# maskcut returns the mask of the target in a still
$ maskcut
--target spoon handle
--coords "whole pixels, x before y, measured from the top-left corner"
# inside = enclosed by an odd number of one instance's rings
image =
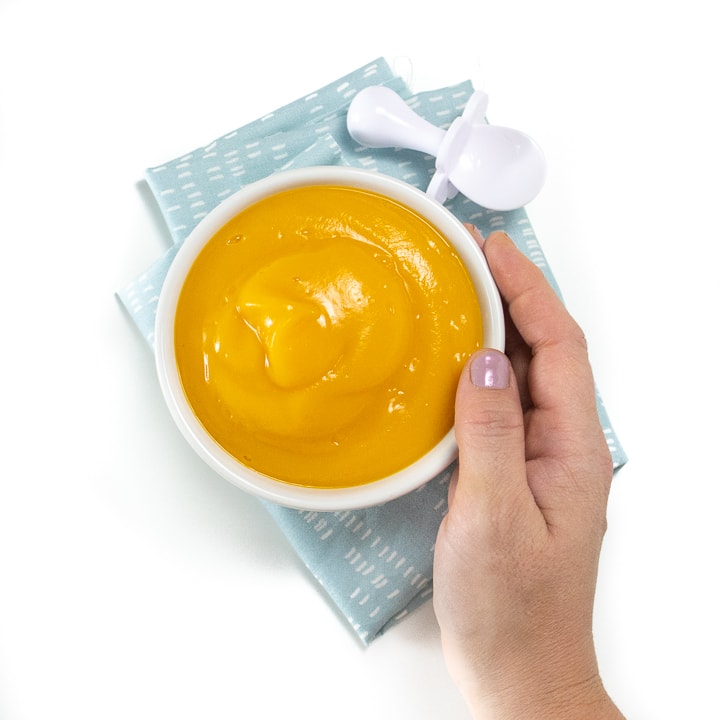
[[[439,148],[445,135],[445,131],[423,119],[412,110],[397,93],[384,86],[370,86],[358,92],[348,108],[347,123],[348,131],[353,139],[362,145],[374,148],[400,147],[419,151],[437,157]]]

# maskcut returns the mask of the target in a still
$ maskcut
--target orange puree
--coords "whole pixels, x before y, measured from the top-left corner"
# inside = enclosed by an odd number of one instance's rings
[[[199,420],[223,448],[254,469],[292,484],[325,487],[356,485],[390,474],[422,456],[450,430],[453,422],[455,387],[464,361],[482,344],[481,318],[472,284],[457,255],[434,227],[406,207],[364,190],[326,186],[312,186],[287,191],[263,200],[241,212],[210,240],[192,267],[180,295],[175,326],[176,355],[184,390]]]

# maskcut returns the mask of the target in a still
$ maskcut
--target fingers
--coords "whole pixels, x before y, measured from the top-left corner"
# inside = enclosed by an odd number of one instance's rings
[[[523,498],[523,487],[550,526],[569,516],[588,519],[581,506],[593,514],[603,509],[602,497],[606,497],[613,468],[597,413],[595,390],[584,335],[538,267],[522,253],[504,233],[491,233],[483,243],[475,231],[506,307],[508,318],[508,355],[513,365],[508,375],[503,368],[507,356],[483,350],[474,357],[459,382],[456,404],[456,432],[460,454],[459,473],[455,494],[473,493],[472,503],[484,503],[485,509],[510,497]]]
[[[498,517],[503,506],[509,506],[518,500],[529,505],[530,495],[526,479],[524,417],[516,374],[508,356],[496,350],[481,350],[474,354],[463,371],[457,389],[455,409],[455,432],[459,453],[459,464],[450,486],[449,501],[454,504],[456,494],[462,497],[459,507],[476,508],[478,517]],[[473,225],[466,226],[482,248],[486,241]],[[507,329],[509,339],[514,329],[510,324]],[[523,374],[527,366],[524,362]]]
[[[594,386],[584,335],[538,267],[522,254],[504,233],[492,233],[484,244],[483,250],[498,288],[506,303],[511,320],[530,351],[532,359],[529,370],[528,379],[533,408],[551,413],[553,422],[576,427],[579,435],[584,432],[589,421],[597,422]]]
[[[612,473],[612,462],[598,417],[594,383],[584,335],[538,267],[521,253],[504,233],[492,233],[484,243],[483,250],[499,290],[507,305],[509,316],[530,352],[531,359],[527,372],[527,385],[530,399],[525,417],[525,450],[528,463],[528,482],[538,506],[550,524],[571,517],[583,517],[581,506],[593,514],[603,511]]]

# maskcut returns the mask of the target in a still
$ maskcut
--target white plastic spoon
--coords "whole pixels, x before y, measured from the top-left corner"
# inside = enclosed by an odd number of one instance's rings
[[[392,90],[383,86],[371,86],[360,91],[351,102],[347,116],[348,131],[356,142],[372,148],[400,147],[419,151],[436,157],[436,170],[426,192],[442,204],[459,191],[478,204],[491,210],[510,210],[520,208],[536,197],[542,187],[545,177],[545,160],[542,151],[532,138],[517,130],[487,124],[484,119],[488,101],[487,94],[478,90],[471,96],[461,117],[456,118],[446,131],[421,118]]]

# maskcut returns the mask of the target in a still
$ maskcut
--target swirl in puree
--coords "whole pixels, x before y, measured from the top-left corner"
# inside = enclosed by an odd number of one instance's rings
[[[347,187],[311,186],[286,191],[262,200],[240,212],[209,241],[192,266],[180,294],[175,323],[176,358],[184,391],[198,419],[221,446],[247,466],[283,481],[304,486],[331,487],[357,485],[389,475],[421,457],[453,427],[455,387],[464,362],[483,343],[480,311],[470,278],[448,241],[429,223],[407,207],[371,192]]]

